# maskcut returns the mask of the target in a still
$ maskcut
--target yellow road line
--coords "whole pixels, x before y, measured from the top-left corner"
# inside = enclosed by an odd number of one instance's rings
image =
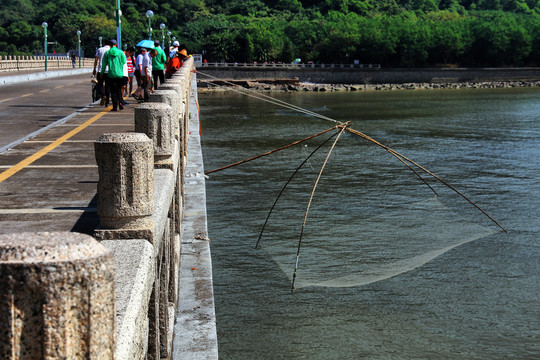
[[[63,87],[63,85],[58,85],[60,86],[56,86],[55,89],[58,89]]]
[[[12,100],[13,99],[15,98],[9,98],[7,99],[0,100],[0,104],[1,103]]]
[[[97,165],[29,165],[25,167],[27,168],[36,169],[51,169],[66,168],[70,169],[81,168],[97,168]],[[8,169],[12,167],[12,165],[0,165],[0,169]]]
[[[88,212],[97,212],[97,208],[85,207],[60,207],[56,208],[46,208],[24,209],[25,208],[17,209],[0,209],[0,214],[4,215],[17,214],[33,214],[56,213],[64,213],[73,212],[77,213]]]
[[[23,143],[27,144],[48,143],[51,143],[55,140],[28,140]],[[64,142],[69,143],[93,143],[96,141],[94,140],[67,140]]]
[[[94,124],[91,126],[95,127],[112,126],[133,126],[133,121],[130,122],[132,123],[123,123],[105,124]],[[75,124],[60,124],[62,125],[58,125],[58,127],[72,127],[77,125]]]
[[[19,97],[23,98],[21,97],[27,97],[33,95],[33,93],[28,93],[30,94],[26,94]]]
[[[43,89],[45,90],[41,90],[40,93],[47,92],[51,90],[52,89]]]
[[[64,142],[78,133],[96,121],[113,108],[110,107],[96,115],[74,129],[70,131],[47,146],[5,171],[0,174],[0,183],[7,179],[16,173],[39,159],[48,153],[56,148]]]

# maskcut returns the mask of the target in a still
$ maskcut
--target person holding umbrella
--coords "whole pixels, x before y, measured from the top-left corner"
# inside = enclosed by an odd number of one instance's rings
[[[108,65],[109,73],[108,71],[109,85],[111,94],[111,98],[113,106],[112,111],[118,111],[118,109],[123,110],[123,106],[121,102],[122,98],[123,74],[124,65],[127,61],[124,52],[118,49],[116,40],[110,40],[111,49],[104,54],[101,72],[102,76],[106,68]]]

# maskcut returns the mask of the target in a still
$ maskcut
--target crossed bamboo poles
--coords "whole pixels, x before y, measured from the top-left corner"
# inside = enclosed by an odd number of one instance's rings
[[[325,167],[330,157],[333,150],[344,131],[358,136],[382,148],[402,162],[437,195],[435,191],[412,165],[429,175],[453,191],[481,212],[507,234],[507,230],[485,211],[457,189],[435,174],[421,165],[387,146],[367,135],[350,127],[350,122],[343,123],[336,120],[269,96],[262,94],[253,95],[242,88],[241,89],[246,91],[236,90],[237,85],[226,81],[223,82],[233,86],[232,90],[251,97],[293,110],[336,123],[336,126],[295,142],[236,163],[225,166],[205,173],[208,174],[238,165],[285,149],[324,134],[334,129],[339,131],[327,139],[314,150],[301,164],[293,173],[277,197],[265,221],[255,247],[259,244],[271,213],[285,189],[295,175],[311,156],[333,137],[337,135],[322,165],[312,190],[305,214],[297,250],[295,266],[293,276],[291,292],[295,290],[295,283],[303,234],[314,194]],[[207,74],[199,72],[201,74],[216,79],[218,79]],[[221,85],[211,84],[215,86]]]

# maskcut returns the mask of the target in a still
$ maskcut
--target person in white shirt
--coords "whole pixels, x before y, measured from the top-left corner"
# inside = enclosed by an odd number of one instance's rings
[[[147,48],[142,48],[141,47],[140,52],[136,58],[135,69],[135,76],[137,81],[137,85],[138,87],[142,87],[142,76],[143,72],[142,63],[145,56],[147,52]]]
[[[141,72],[142,86],[144,90],[144,101],[148,101],[152,86],[152,61],[150,56],[148,52],[146,52],[143,57],[141,65]],[[151,51],[155,51],[153,48]]]
[[[102,61],[103,57],[106,52],[110,50],[110,44],[108,40],[105,45],[96,50],[93,72],[94,77],[97,73],[98,86],[98,90],[101,97],[100,105],[108,106],[110,92],[108,83],[107,78],[108,68],[105,69],[105,73],[101,76]]]

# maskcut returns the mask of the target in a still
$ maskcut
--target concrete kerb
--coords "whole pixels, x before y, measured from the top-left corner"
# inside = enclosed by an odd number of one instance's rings
[[[24,74],[12,75],[0,76],[0,86],[23,82],[40,80],[50,78],[68,76],[89,73],[93,72],[91,68],[83,68],[81,69],[76,69],[66,70],[41,72]]]
[[[185,180],[185,195],[184,216],[182,226],[182,244],[180,266],[180,299],[173,348],[173,359],[218,359],[218,348],[213,291],[212,267],[206,215],[206,200],[204,170],[199,131],[199,118],[196,112],[191,114],[189,121],[188,155]],[[191,102],[195,103],[197,95],[195,90],[191,95]],[[196,90],[196,79],[193,75],[192,84]]]

